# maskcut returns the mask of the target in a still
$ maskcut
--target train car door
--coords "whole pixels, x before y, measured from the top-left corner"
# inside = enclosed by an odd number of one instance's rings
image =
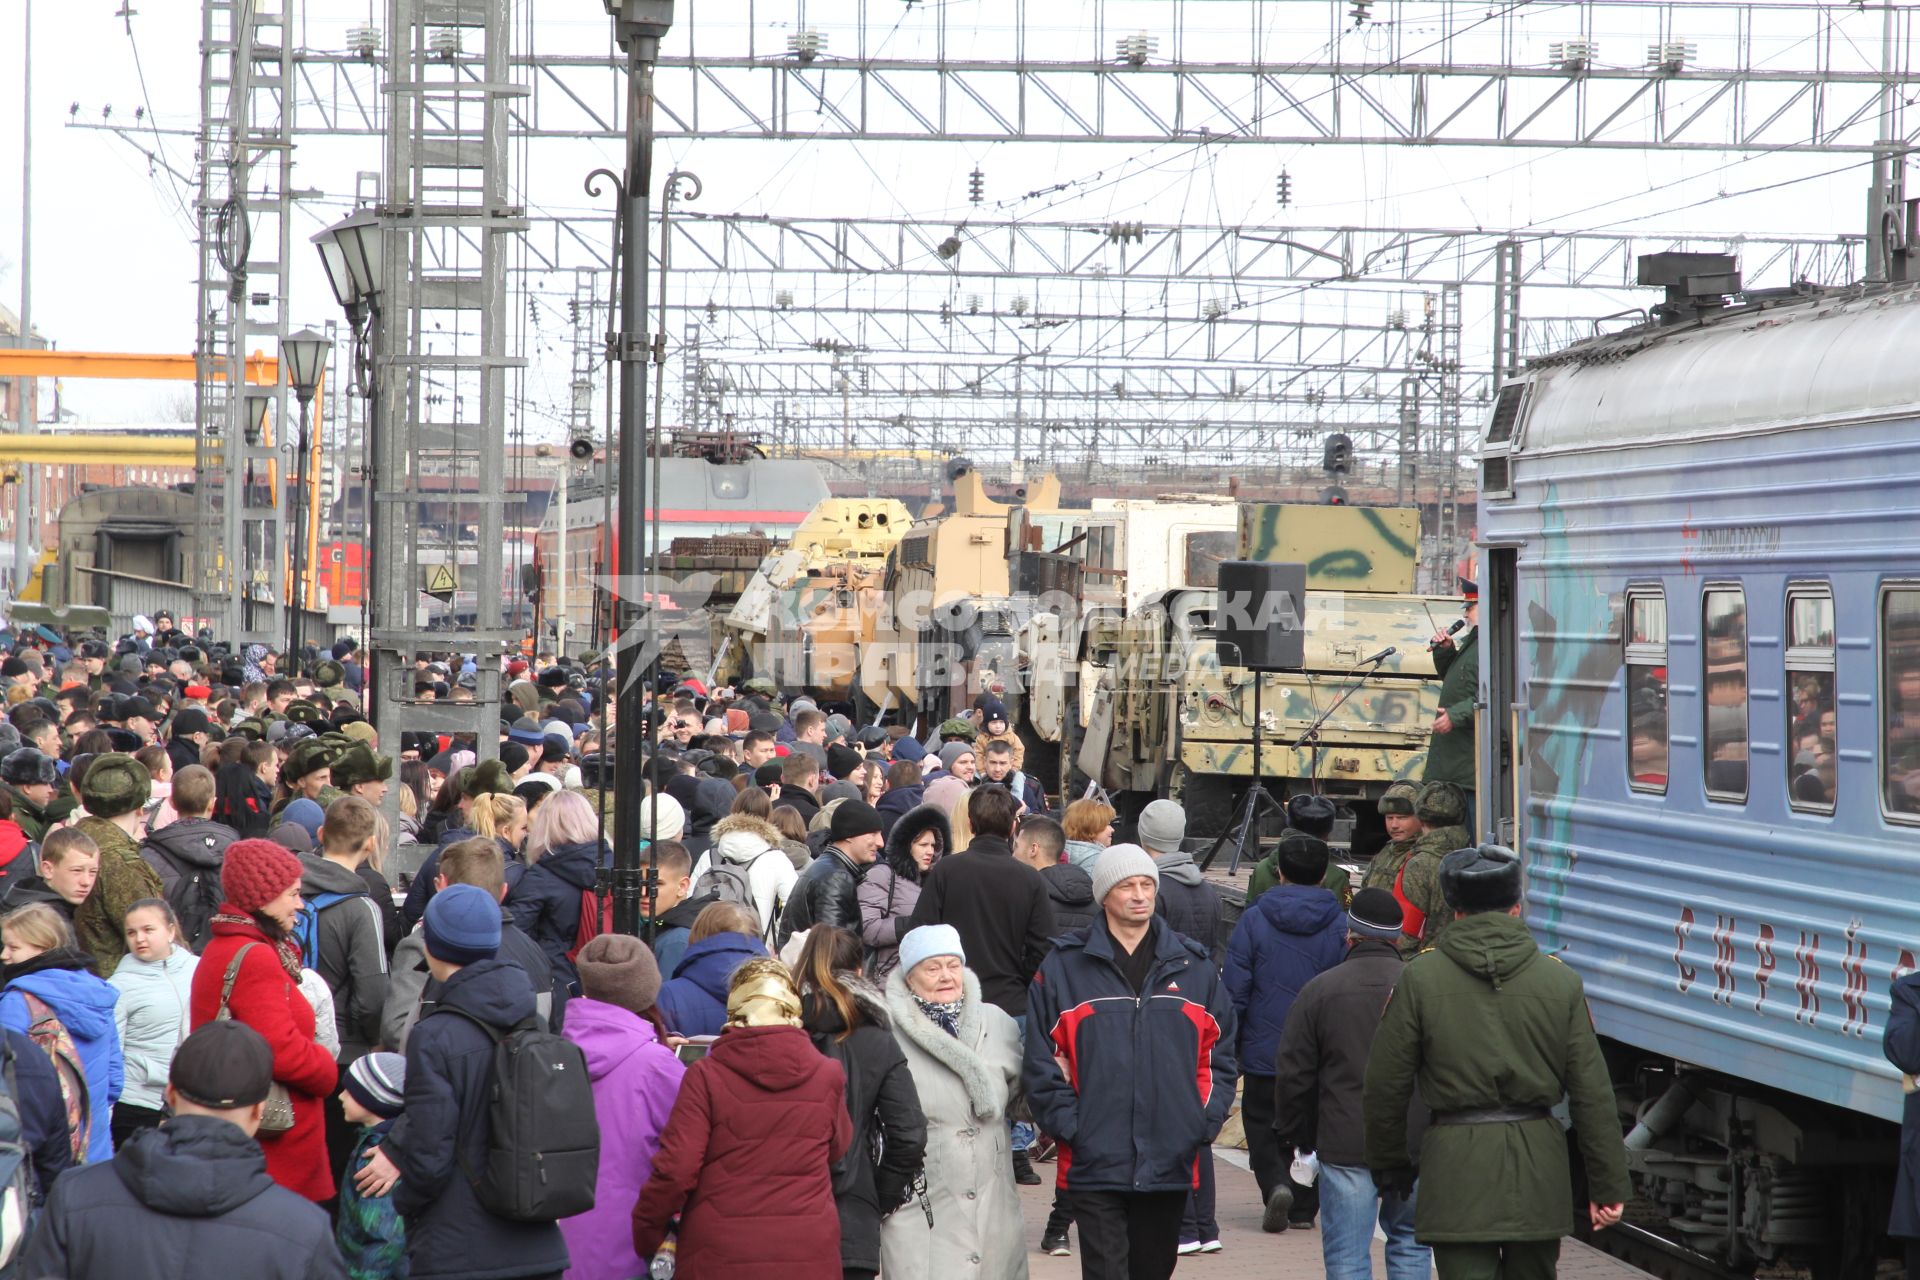
[[[1485,549],[1481,589],[1481,643],[1483,650],[1478,772],[1479,834],[1517,851],[1521,846],[1524,804],[1521,789],[1525,707],[1519,678],[1520,612],[1516,547],[1492,547]]]

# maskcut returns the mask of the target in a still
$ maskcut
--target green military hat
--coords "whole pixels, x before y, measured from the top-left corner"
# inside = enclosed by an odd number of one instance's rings
[[[80,790],[82,803],[91,815],[102,818],[113,818],[139,810],[151,797],[151,776],[147,768],[132,756],[120,753],[109,753],[96,758],[86,771]]]
[[[745,691],[771,697],[778,697],[778,688],[770,678],[758,676],[749,679],[741,686]]]
[[[289,784],[297,781],[322,768],[330,768],[337,751],[328,743],[318,736],[301,740],[295,745],[280,770],[282,780]]]
[[[962,717],[952,717],[940,724],[939,732],[942,739],[973,741],[978,731],[970,721]]]
[[[284,717],[294,723],[312,726],[325,724],[329,722],[326,712],[315,704],[304,699],[296,699],[289,703]]]
[[[332,784],[344,791],[362,783],[390,780],[393,775],[393,760],[389,756],[377,754],[365,743],[357,743],[340,754],[332,764]]]
[[[339,733],[355,742],[373,745],[377,737],[377,731],[371,723],[363,719],[361,720],[351,720],[341,726]]]
[[[1424,784],[1417,796],[1415,812],[1420,821],[1431,827],[1442,826],[1457,826],[1465,820],[1466,807],[1464,794],[1458,786],[1450,782],[1437,781]]]
[[[1416,816],[1419,790],[1413,783],[1403,781],[1392,784],[1381,796],[1377,804],[1377,810],[1382,815]]]
[[[331,658],[322,660],[313,665],[312,676],[315,684],[321,688],[328,689],[344,684],[345,676],[344,666]]]
[[[233,728],[234,733],[256,742],[264,740],[266,733],[266,721],[259,717],[248,717],[235,724]]]
[[[467,770],[463,786],[463,794],[470,799],[483,794],[513,794],[515,786],[511,773],[501,761],[495,759],[481,762]]]

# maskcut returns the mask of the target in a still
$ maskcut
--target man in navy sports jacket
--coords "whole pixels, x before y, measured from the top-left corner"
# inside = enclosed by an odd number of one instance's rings
[[[1169,1277],[1176,1264],[1181,1216],[1197,1175],[1197,1153],[1214,1138],[1229,1114],[1236,1077],[1234,1008],[1205,948],[1174,933],[1153,911],[1160,875],[1152,857],[1136,845],[1118,845],[1101,854],[1092,888],[1103,915],[1084,933],[1060,938],[1030,986],[1023,1081],[1034,1120],[1059,1143],[1058,1176],[1081,1232],[1082,1274],[1087,1277]]]

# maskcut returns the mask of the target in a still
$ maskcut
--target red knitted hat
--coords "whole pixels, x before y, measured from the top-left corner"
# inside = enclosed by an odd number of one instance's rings
[[[221,884],[225,901],[243,912],[254,913],[281,895],[289,886],[300,882],[303,869],[298,858],[282,846],[270,840],[255,838],[233,842],[225,852],[221,873]]]

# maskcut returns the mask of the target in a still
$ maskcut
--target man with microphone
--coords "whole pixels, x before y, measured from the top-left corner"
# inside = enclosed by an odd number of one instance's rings
[[[1436,632],[1431,645],[1433,662],[1441,680],[1439,712],[1433,722],[1423,782],[1444,781],[1460,786],[1466,797],[1465,825],[1470,833],[1477,833],[1476,814],[1475,702],[1478,694],[1478,584],[1463,577],[1458,582],[1464,600],[1462,620],[1445,632]]]

